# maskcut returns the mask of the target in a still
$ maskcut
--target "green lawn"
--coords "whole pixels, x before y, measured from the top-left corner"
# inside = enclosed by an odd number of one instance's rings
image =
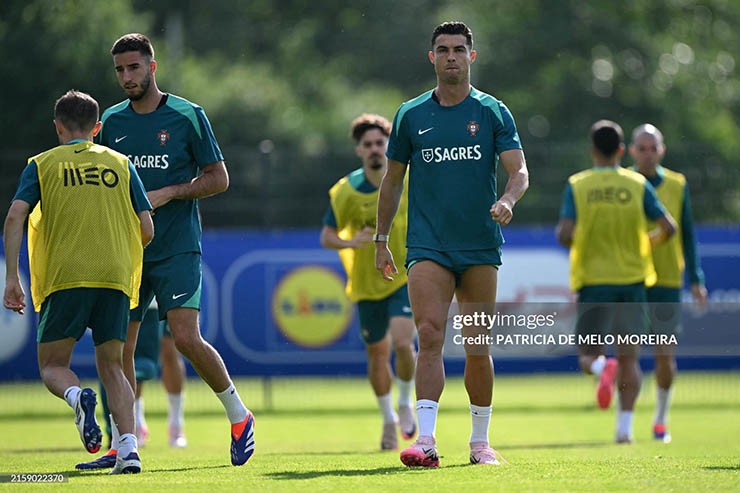
[[[740,373],[681,373],[677,384],[670,421],[673,444],[654,443],[650,437],[654,387],[651,375],[646,375],[635,419],[636,443],[630,446],[613,445],[614,410],[599,411],[593,402],[593,381],[581,375],[502,376],[497,382],[492,425],[493,444],[509,462],[503,467],[469,466],[467,457],[470,420],[461,379],[448,381],[442,400],[437,432],[441,466],[438,470],[410,470],[401,465],[396,452],[379,453],[380,419],[369,386],[362,379],[315,379],[245,380],[237,382],[242,396],[255,412],[257,453],[245,467],[233,468],[228,459],[228,424],[216,398],[197,380],[188,383],[185,424],[190,447],[178,451],[166,445],[165,396],[158,383],[151,383],[145,393],[151,440],[141,452],[144,470],[141,475],[112,477],[100,472],[77,473],[73,464],[93,457],[83,451],[73,423],[73,413],[64,402],[48,394],[41,383],[0,385],[0,472],[69,472],[69,483],[62,485],[0,485],[0,490],[131,491],[245,491],[462,491],[475,488],[493,491],[736,491],[740,485]]]

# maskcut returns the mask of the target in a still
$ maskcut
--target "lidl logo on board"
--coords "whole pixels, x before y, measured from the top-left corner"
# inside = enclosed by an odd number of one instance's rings
[[[313,265],[297,268],[288,273],[280,282],[274,292],[272,302],[273,315],[276,325],[285,337],[299,346],[317,348],[331,345],[345,334],[352,317],[352,305],[346,296],[342,279],[334,272],[325,267]]]

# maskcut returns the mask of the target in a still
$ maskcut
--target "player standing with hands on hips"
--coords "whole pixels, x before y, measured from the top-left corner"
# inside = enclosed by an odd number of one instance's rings
[[[528,188],[528,171],[513,117],[503,102],[471,86],[469,69],[476,57],[470,29],[463,22],[446,22],[434,28],[429,56],[438,80],[435,88],[403,104],[395,116],[387,153],[388,169],[380,188],[376,236],[376,267],[388,281],[398,270],[388,246],[391,224],[401,197],[406,169],[410,168],[406,267],[408,271],[410,300],[419,338],[416,384],[419,437],[411,447],[401,452],[401,460],[406,466],[439,467],[435,436],[438,406],[445,380],[442,352],[447,315],[454,294],[464,315],[481,309],[493,314],[496,296],[497,270],[501,263],[502,227],[511,222],[514,206]],[[488,346],[466,345],[465,386],[469,396],[472,427],[470,442],[470,463],[498,465],[497,454],[490,446],[488,436],[494,380],[493,365]],[[509,177],[502,197],[496,194],[496,170],[500,160]],[[487,332],[486,326],[463,327],[465,337]]]

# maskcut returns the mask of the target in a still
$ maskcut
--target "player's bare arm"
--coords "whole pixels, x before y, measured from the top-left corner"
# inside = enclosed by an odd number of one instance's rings
[[[650,242],[652,246],[656,246],[668,240],[677,230],[677,224],[672,216],[667,211],[666,214],[656,220],[658,227],[649,232]]]
[[[3,234],[4,242],[6,265],[6,285],[4,293],[3,304],[5,308],[12,310],[22,315],[25,307],[25,295],[20,280],[18,266],[20,250],[24,231],[24,225],[30,210],[30,204],[22,200],[15,200],[11,205],[5,221]]]
[[[556,227],[556,236],[558,240],[562,245],[566,247],[570,247],[572,243],[575,224],[574,220],[569,218],[561,218],[558,223]]]
[[[142,245],[145,247],[151,242],[154,236],[154,227],[153,222],[150,211],[146,210],[147,211],[142,211],[137,214],[141,225],[141,231]]]
[[[693,301],[700,307],[702,308],[706,307],[708,300],[708,295],[706,287],[702,284],[698,283],[693,283],[695,284],[691,284],[691,292]]]
[[[392,254],[387,245],[387,236],[390,231],[392,222],[397,212],[404,187],[404,181],[407,165],[394,160],[388,160],[388,167],[381,183],[379,191],[376,230],[377,235],[386,237],[385,241],[376,237],[375,245],[376,251],[376,266],[385,280],[392,281],[391,274],[398,274]]]
[[[366,226],[361,230],[352,238],[348,240],[340,238],[336,229],[330,226],[324,225],[320,235],[320,243],[323,247],[332,249],[357,248],[365,246],[372,241],[372,237],[374,232],[373,228]]]
[[[197,177],[190,182],[164,187],[160,189],[148,191],[147,195],[154,209],[162,206],[172,200],[189,200],[205,198],[211,196],[221,193],[227,190],[229,185],[229,179],[226,167],[224,161],[218,161],[207,166],[202,169],[202,174]]]
[[[529,177],[524,154],[521,149],[513,149],[502,152],[499,157],[501,163],[508,175],[508,180],[504,192],[498,200],[491,207],[490,212],[493,220],[504,226],[511,222],[513,215],[513,209],[517,201],[521,198],[528,188],[529,184]]]

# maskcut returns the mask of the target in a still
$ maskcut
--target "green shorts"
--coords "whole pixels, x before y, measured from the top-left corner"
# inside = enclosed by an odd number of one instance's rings
[[[681,290],[678,288],[672,288],[655,286],[647,289],[648,312],[650,320],[650,329],[651,333],[656,334],[677,335],[681,333]]]
[[[169,310],[180,307],[200,309],[201,287],[202,276],[201,265],[201,255],[197,253],[184,253],[159,261],[143,262],[142,279],[139,294],[139,306],[130,312],[131,321],[142,321],[143,314],[149,306],[153,298],[156,297],[158,306],[159,319],[164,320]]]
[[[455,276],[456,287],[460,285],[462,274],[471,267],[479,265],[490,265],[497,269],[502,265],[501,256],[501,248],[496,248],[484,250],[467,250],[445,251],[416,247],[410,247],[407,252],[406,265],[407,270],[411,269],[413,265],[421,261],[427,260],[431,260],[452,272]]]
[[[46,298],[41,307],[37,338],[37,343],[48,343],[72,337],[77,341],[82,337],[88,327],[92,329],[93,342],[96,346],[114,339],[125,341],[129,319],[129,312],[130,300],[126,294],[118,290],[103,288],[73,288],[54,292]]]
[[[645,334],[648,330],[648,324],[646,304],[646,290],[643,282],[629,285],[600,285],[584,286],[578,293],[578,317],[576,328],[576,335],[612,335]]]
[[[412,316],[408,294],[408,289],[406,283],[386,298],[380,300],[372,301],[360,301],[357,303],[361,330],[361,335],[365,344],[372,344],[381,341],[386,335],[389,327],[390,319],[397,316],[408,317]]]

